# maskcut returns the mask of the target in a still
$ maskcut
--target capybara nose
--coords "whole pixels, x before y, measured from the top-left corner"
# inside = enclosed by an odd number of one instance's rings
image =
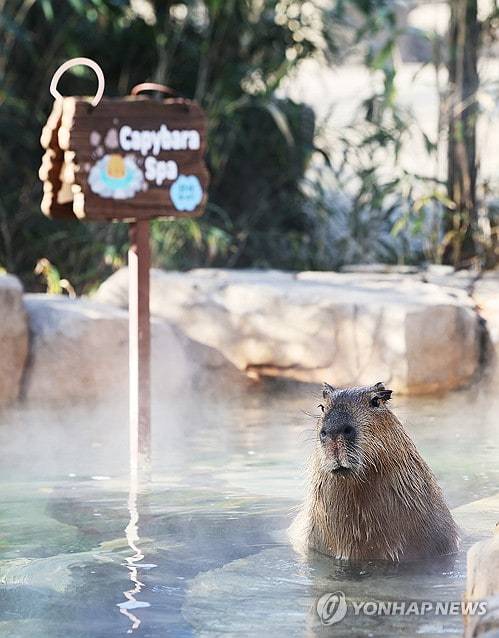
[[[338,423],[330,424],[324,426],[321,430],[320,434],[322,439],[329,439],[334,440],[340,435],[347,439],[351,439],[354,437],[355,431],[354,427],[350,423],[346,422],[342,422]]]
[[[347,438],[352,438],[354,435],[355,431],[353,426],[348,423],[344,423],[339,426],[337,431],[338,435],[340,434]]]

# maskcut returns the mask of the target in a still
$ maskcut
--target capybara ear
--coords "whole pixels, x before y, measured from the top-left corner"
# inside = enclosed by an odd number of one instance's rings
[[[325,399],[329,397],[331,397],[335,390],[335,388],[325,382],[323,384],[323,390],[322,394]]]
[[[384,389],[377,392],[376,395],[378,398],[384,402],[386,402],[390,400],[393,391],[391,390]]]
[[[373,387],[372,385],[372,389],[375,393],[375,396],[382,401],[385,402],[389,401],[391,397],[393,391],[386,388],[384,382],[377,382]]]

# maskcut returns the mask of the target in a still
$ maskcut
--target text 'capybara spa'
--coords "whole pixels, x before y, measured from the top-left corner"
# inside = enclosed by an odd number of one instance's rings
[[[357,560],[371,559],[406,560],[437,556],[456,552],[459,542],[458,531],[434,476],[400,422],[386,405],[392,393],[381,383],[372,386],[343,389],[337,389],[325,384],[323,391],[324,402],[320,406],[322,413],[318,420],[316,444],[310,462],[308,493],[301,510],[290,529],[291,541],[301,550],[310,548],[337,558]]]

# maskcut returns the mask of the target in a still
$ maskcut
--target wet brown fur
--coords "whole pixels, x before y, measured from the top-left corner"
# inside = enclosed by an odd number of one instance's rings
[[[357,469],[347,475],[338,475],[325,468],[325,453],[318,434],[323,419],[319,419],[315,449],[310,460],[308,493],[301,510],[290,529],[291,540],[300,549],[310,548],[338,558],[358,560],[371,559],[388,559],[394,561],[424,558],[456,552],[459,542],[458,531],[434,476],[397,418],[388,408],[384,399],[376,410],[371,410],[366,400],[384,388],[381,383],[371,387],[335,390],[328,385],[329,391],[324,391],[326,413],[337,401],[346,409],[358,425],[357,441],[348,454],[359,463]],[[390,391],[385,391],[384,396],[390,396]]]

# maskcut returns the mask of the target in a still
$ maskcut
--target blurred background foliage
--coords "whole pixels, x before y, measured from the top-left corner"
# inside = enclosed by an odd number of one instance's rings
[[[448,196],[446,184],[403,171],[396,160],[402,144],[418,125],[409,110],[399,107],[395,85],[394,47],[400,32],[396,19],[396,4],[386,0],[284,1],[256,0],[196,0],[185,2],[134,0],[0,0],[0,54],[0,266],[19,275],[28,289],[37,289],[50,280],[54,289],[54,272],[78,292],[88,292],[125,261],[128,241],[126,225],[50,221],[40,213],[41,186],[37,174],[41,158],[39,135],[51,107],[50,79],[57,66],[68,58],[83,55],[96,59],[105,71],[107,96],[126,95],[134,84],[149,80],[166,84],[201,103],[208,115],[208,163],[212,178],[206,215],[197,220],[155,221],[152,229],[154,265],[182,269],[203,266],[327,269],[360,262],[412,263],[445,259],[446,216],[462,212]],[[383,83],[352,117],[352,125],[336,133],[337,161],[324,152],[320,127],[311,108],[283,96],[281,85],[306,58],[319,57],[327,64],[339,64],[354,50],[371,72],[381,74]],[[94,91],[94,77],[83,68],[76,68],[61,80],[60,89],[63,94],[88,95]],[[472,248],[468,258],[482,265],[494,263],[494,249],[485,256]],[[389,178],[382,169],[387,156],[393,159]],[[429,155],[436,152],[436,142],[425,139]]]

